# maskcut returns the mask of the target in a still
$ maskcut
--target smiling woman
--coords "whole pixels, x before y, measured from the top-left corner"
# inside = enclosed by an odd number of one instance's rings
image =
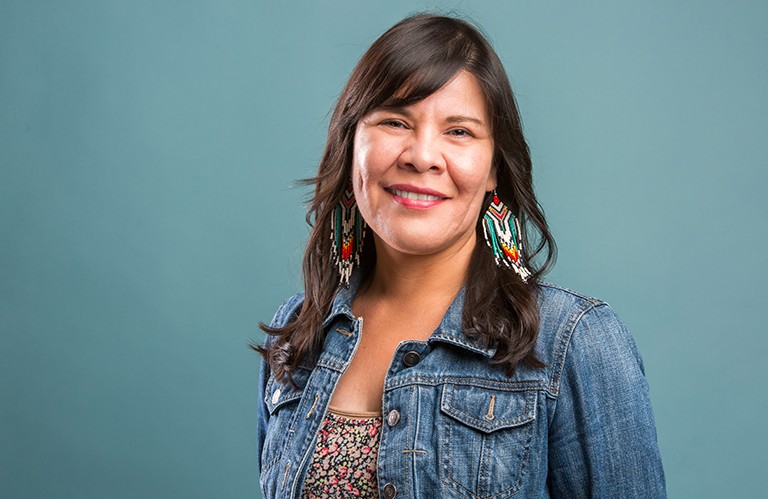
[[[371,228],[378,253],[391,250],[410,255],[437,255],[444,253],[456,256],[460,254],[468,261],[475,244],[477,217],[487,192],[495,188],[495,171],[492,167],[493,141],[483,92],[473,75],[462,70],[441,88],[427,98],[405,107],[391,108],[384,106],[375,109],[361,119],[356,128],[353,155],[352,175],[355,197],[361,214]]]
[[[642,362],[629,332],[606,303],[539,280],[554,259],[554,242],[533,191],[531,161],[508,78],[495,52],[475,28],[463,20],[424,14],[405,19],[383,34],[359,61],[335,107],[308,217],[313,226],[304,258],[305,291],[286,300],[267,327],[268,341],[257,348],[262,354],[259,442],[261,485],[265,497],[583,497],[664,497],[664,479]]]

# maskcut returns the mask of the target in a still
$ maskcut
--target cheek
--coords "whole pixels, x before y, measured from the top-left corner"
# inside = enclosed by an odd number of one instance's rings
[[[356,135],[353,152],[353,159],[352,176],[357,196],[358,192],[362,196],[370,196],[376,191],[379,184],[388,174],[390,170],[396,166],[400,151],[398,142],[373,131]]]
[[[358,203],[369,196],[368,190],[372,181],[371,177],[372,169],[369,160],[370,158],[364,154],[358,154],[357,151],[353,159],[352,180],[355,196],[358,201]]]
[[[355,196],[359,201],[364,195],[363,190],[369,176],[369,143],[358,133],[355,137],[353,151],[352,170],[351,175]]]
[[[495,174],[493,170],[490,166],[490,161],[486,162],[481,162],[476,159],[466,163],[466,168],[454,170],[452,177],[459,188],[470,195],[474,195],[478,193],[484,193],[492,190],[495,186]]]
[[[376,203],[372,197],[374,195],[373,188],[375,184],[376,172],[376,156],[373,152],[376,148],[364,133],[362,137],[358,134],[355,138],[353,153],[352,170],[352,181],[355,199],[358,207],[365,220],[370,220],[372,213],[372,206]]]
[[[377,155],[373,152],[377,150],[376,143],[365,133],[358,133],[355,137],[353,152],[353,178],[366,180],[375,174],[376,166],[375,162]]]

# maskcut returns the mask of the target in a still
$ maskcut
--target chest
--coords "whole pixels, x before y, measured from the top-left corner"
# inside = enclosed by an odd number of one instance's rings
[[[348,366],[336,385],[331,403],[332,407],[349,412],[381,412],[385,378],[398,345],[408,340],[426,340],[434,327],[432,321],[415,321],[399,320],[395,317],[372,316],[359,322],[359,339],[357,347],[348,363]],[[407,360],[414,364],[415,358],[412,353]]]
[[[377,468],[380,492],[400,490],[403,497],[443,497],[511,497],[547,473],[535,473],[537,469],[546,469],[546,453],[542,446],[546,441],[546,398],[543,394],[544,384],[534,380],[512,380],[490,367],[485,358],[452,346],[435,346],[423,341],[406,341],[395,346],[383,376],[381,405],[383,419]],[[291,389],[269,379],[265,397],[270,414],[262,460],[262,484],[266,497],[298,497],[333,393],[352,360],[354,348],[345,348],[340,341],[335,347],[327,349],[312,369],[301,373],[299,386]],[[344,337],[348,346],[351,339],[361,341],[354,330],[352,337]]]

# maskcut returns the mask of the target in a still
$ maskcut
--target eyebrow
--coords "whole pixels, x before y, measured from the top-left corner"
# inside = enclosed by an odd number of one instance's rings
[[[479,119],[470,116],[458,115],[450,116],[446,119],[447,122],[452,123],[472,122],[477,124],[481,126],[485,126],[485,124]]]
[[[484,127],[485,123],[481,120],[472,116],[460,115],[452,115],[447,117],[445,121],[453,124],[460,123],[471,122]],[[399,114],[411,118],[412,114],[407,108],[399,106],[388,106],[384,105],[378,109]]]

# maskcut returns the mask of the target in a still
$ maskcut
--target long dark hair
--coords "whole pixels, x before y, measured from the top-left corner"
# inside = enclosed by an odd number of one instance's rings
[[[306,219],[312,227],[303,261],[305,297],[297,316],[284,327],[261,326],[266,333],[276,337],[267,347],[256,347],[264,356],[278,379],[290,379],[292,372],[321,348],[325,333],[321,324],[329,312],[339,284],[339,277],[331,261],[331,220],[334,207],[342,196],[351,173],[355,126],[361,118],[378,106],[406,106],[417,102],[436,92],[461,70],[466,70],[476,78],[483,91],[490,117],[495,148],[493,162],[497,176],[497,193],[519,218],[524,238],[522,257],[533,274],[526,284],[513,271],[497,267],[490,250],[484,245],[479,213],[477,228],[478,240],[467,271],[462,326],[466,335],[498,346],[493,362],[502,365],[510,376],[521,361],[536,368],[542,365],[532,352],[538,333],[539,323],[537,299],[538,279],[554,262],[555,244],[533,190],[531,161],[515,100],[502,64],[490,45],[477,29],[464,20],[420,13],[402,20],[377,39],[356,65],[336,105],[330,122],[327,143],[316,177],[307,182],[315,186]],[[369,271],[376,257],[372,241],[363,246],[362,272]]]

